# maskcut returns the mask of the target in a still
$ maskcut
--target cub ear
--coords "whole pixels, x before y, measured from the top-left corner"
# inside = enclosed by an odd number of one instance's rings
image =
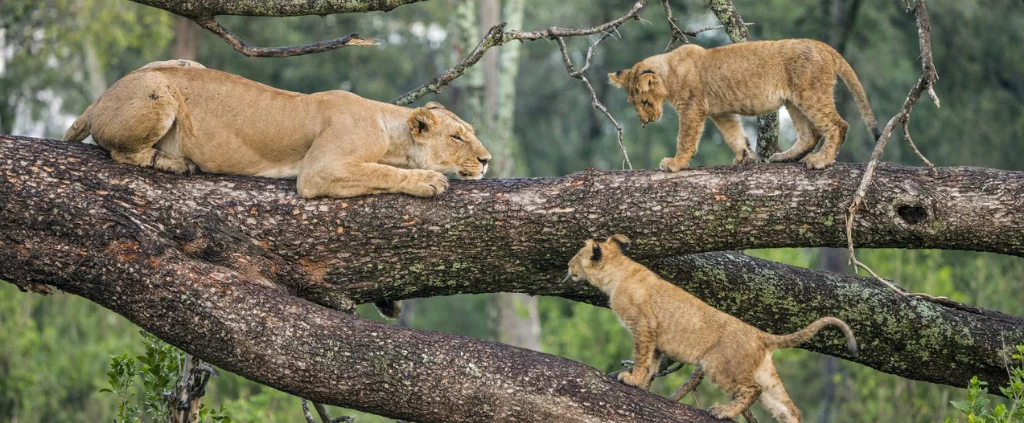
[[[637,82],[637,87],[640,92],[644,92],[648,91],[653,88],[661,82],[660,77],[655,74],[653,70],[644,70],[640,75]]]
[[[628,69],[624,70],[621,70],[617,72],[611,73],[608,74],[609,83],[614,86],[618,88],[625,88],[627,78],[629,73]]]
[[[630,247],[631,243],[628,237],[624,235],[620,234],[616,234],[611,237],[606,241],[609,243],[615,243],[612,245],[617,245],[619,249],[622,253],[626,253]]]
[[[425,107],[424,107],[414,109],[408,120],[408,124],[413,135],[416,136],[420,135],[433,129],[437,122],[436,118],[433,113]]]
[[[596,242],[591,242],[592,246],[592,253],[591,262],[597,262],[601,260],[602,258],[602,251],[600,245]]]
[[[424,107],[425,108],[429,110],[438,110],[436,109],[446,110],[444,106],[441,104],[437,102],[432,101],[425,104]]]

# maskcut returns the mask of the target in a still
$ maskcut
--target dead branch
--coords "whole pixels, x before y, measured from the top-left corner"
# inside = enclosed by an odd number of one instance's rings
[[[255,47],[247,43],[225,28],[212,17],[194,18],[193,21],[200,26],[208,30],[224,40],[237,51],[248,57],[286,57],[317,53],[338,49],[343,47],[352,46],[368,47],[378,45],[377,40],[373,39],[361,38],[355,33],[335,39],[297,46],[283,47]]]
[[[854,219],[864,199],[887,141],[897,125],[902,125],[905,138],[918,156],[931,168],[933,175],[937,174],[934,165],[922,155],[910,137],[909,130],[910,117],[914,107],[921,94],[926,92],[937,106],[941,106],[933,85],[938,78],[933,59],[930,40],[930,23],[924,0],[917,0],[913,7],[908,4],[908,12],[914,11],[918,30],[922,67],[922,74],[910,91],[904,104],[896,115],[887,123],[877,141],[868,164],[846,214],[846,229],[847,245],[851,265],[858,269],[865,270],[879,281],[891,289],[904,295],[911,295],[933,300],[943,300],[924,294],[909,294],[891,282],[882,278],[866,265],[857,260],[854,247],[853,234]]]

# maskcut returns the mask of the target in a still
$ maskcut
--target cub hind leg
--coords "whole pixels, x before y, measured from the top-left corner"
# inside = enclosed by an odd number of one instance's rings
[[[791,147],[785,151],[773,154],[769,161],[772,162],[791,162],[801,160],[815,148],[821,138],[821,134],[816,129],[800,109],[791,103],[787,102],[786,108],[790,116],[797,134],[797,139]]]
[[[821,148],[818,152],[807,155],[802,160],[808,169],[823,169],[833,162],[840,147],[844,142],[850,125],[837,113],[832,95],[832,84],[827,87],[809,91],[804,97],[793,101],[799,109],[810,121],[814,128],[825,137]]]
[[[763,392],[759,399],[764,408],[770,412],[777,421],[784,423],[799,423],[802,418],[802,413],[791,400],[780,378],[769,354],[758,368],[754,376],[755,381],[759,384]]]
[[[726,143],[735,154],[733,164],[740,164],[756,162],[756,157],[749,147],[748,140],[743,130],[741,119],[738,114],[723,114],[710,116],[713,122],[722,134]]]
[[[184,131],[182,125],[189,124],[183,98],[176,88],[159,73],[142,71],[130,74],[121,79],[87,110],[90,131],[95,141],[110,152],[113,159],[121,163],[128,163],[174,173],[194,173],[199,169],[191,160],[171,155],[153,148],[165,136],[180,137]]]

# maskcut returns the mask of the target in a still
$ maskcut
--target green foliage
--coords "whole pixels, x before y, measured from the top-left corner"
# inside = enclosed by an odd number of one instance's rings
[[[104,388],[99,391],[102,393],[111,393],[117,397],[117,422],[122,423],[134,423],[140,421],[141,417],[141,411],[132,401],[136,393],[130,391],[133,389],[135,376],[139,373],[136,360],[129,357],[127,353],[120,356],[111,356],[111,362],[110,369],[107,374],[110,380],[108,381],[110,388]]]
[[[1010,399],[1010,407],[1001,402],[990,408],[992,402],[988,397],[987,382],[981,381],[976,376],[971,379],[967,391],[967,400],[951,401],[949,402],[964,415],[967,423],[1024,423],[1024,345],[1017,345],[1014,352],[1010,356],[1013,364],[1008,364],[1008,370],[1010,377],[1009,386],[999,387],[1000,391],[1005,397]],[[945,423],[960,422],[960,419],[946,418]]]
[[[143,406],[147,415],[152,417],[154,421],[164,421],[168,419],[171,411],[166,396],[173,393],[183,377],[182,370],[184,366],[185,354],[180,350],[160,340],[153,335],[141,330],[146,346],[146,353],[137,357],[138,362],[142,364],[140,373],[143,381],[143,391],[145,395]]]

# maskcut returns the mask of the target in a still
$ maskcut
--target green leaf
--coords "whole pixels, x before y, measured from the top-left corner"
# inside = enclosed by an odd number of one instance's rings
[[[966,414],[970,413],[972,409],[971,403],[967,401],[950,401],[950,404],[959,410]]]

